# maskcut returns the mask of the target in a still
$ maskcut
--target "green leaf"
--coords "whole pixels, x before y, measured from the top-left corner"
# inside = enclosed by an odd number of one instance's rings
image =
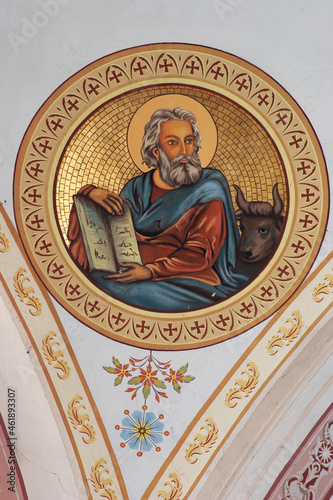
[[[112,360],[115,366],[119,368],[121,365],[118,359],[113,356]]]
[[[112,367],[107,367],[103,366],[103,369],[107,371],[108,373],[112,373],[112,374],[116,373],[116,369]]]
[[[129,385],[137,385],[141,383],[141,381],[139,377],[132,377],[128,382]]]
[[[183,378],[183,382],[188,383],[195,379],[195,377],[187,375],[186,374]]]
[[[163,381],[158,379],[154,384],[157,388],[166,389],[166,385]]]
[[[144,386],[142,391],[143,393],[144,398],[147,399],[149,395],[151,390],[150,387],[151,386]]]
[[[114,384],[114,386],[117,386],[122,383],[123,378],[121,376],[117,376],[115,379]]]
[[[181,390],[181,386],[177,383],[173,385],[173,389],[178,393],[180,394]]]
[[[179,370],[178,370],[180,374],[182,374],[186,372],[188,368],[188,362],[187,364],[179,368]]]

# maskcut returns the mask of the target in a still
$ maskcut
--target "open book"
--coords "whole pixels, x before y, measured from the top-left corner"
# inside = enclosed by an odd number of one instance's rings
[[[141,257],[139,251],[132,219],[128,204],[124,200],[123,205],[124,214],[120,216],[109,214],[105,209],[88,198],[80,195],[74,195],[74,200],[84,244],[91,270],[102,270],[112,273],[116,273],[122,270],[120,263],[134,262],[142,265]]]

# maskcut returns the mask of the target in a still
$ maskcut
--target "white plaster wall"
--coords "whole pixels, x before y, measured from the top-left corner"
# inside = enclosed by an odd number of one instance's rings
[[[28,340],[24,344],[12,316],[15,312],[7,300],[2,300],[5,295],[2,286],[0,292],[1,338],[0,371],[0,408],[5,424],[7,424],[7,406],[8,388],[15,390],[15,413],[16,458],[22,473],[29,500],[46,500],[76,500],[78,496],[69,459],[61,439],[54,415],[58,412],[53,407],[53,414],[32,362],[33,350]],[[0,498],[6,500],[17,496],[7,491],[0,491]]]
[[[329,0],[226,0],[220,1],[186,0],[1,0],[0,28],[1,32],[0,57],[1,64],[0,119],[0,200],[13,220],[12,181],[15,159],[22,137],[34,114],[47,97],[66,79],[85,65],[109,53],[136,45],[163,41],[195,43],[210,46],[233,53],[258,66],[273,77],[290,92],[308,116],[320,139],[329,168],[333,159],[333,150],[331,134],[333,64],[331,59],[333,34],[330,24],[333,12],[333,3]],[[172,356],[176,363],[189,362],[189,373],[196,376],[196,381],[184,388],[184,398],[173,398],[170,406],[162,408],[173,418],[173,433],[160,458],[165,457],[189,421],[233,363],[246,348],[263,326],[261,325],[252,331],[218,346],[186,353],[176,353]],[[75,321],[70,315],[56,306],[80,362],[86,366],[85,374],[90,387],[96,391],[96,400],[111,429],[127,402],[123,393],[110,386],[110,400],[116,397],[119,404],[111,411],[99,387],[100,365],[105,364],[103,356],[125,358],[140,351],[106,340]],[[160,463],[150,457],[138,467],[137,462],[129,455],[123,456],[116,447],[129,487],[131,500],[137,500],[149,482],[149,477],[143,473],[148,464],[154,472]],[[16,382],[33,407],[38,407],[38,416],[30,417],[28,431],[38,433],[41,427],[40,420],[53,422],[42,391],[37,389],[38,381],[33,378],[26,392],[23,378]],[[10,336],[10,345],[0,352],[0,375],[10,385],[15,374],[7,368],[25,366],[26,354],[19,336]],[[48,472],[43,476],[43,466],[39,460],[33,468],[26,460],[27,476],[31,484],[38,485],[31,496],[32,500],[44,500],[47,489],[58,492],[54,498],[67,499],[51,480],[53,476]],[[49,445],[48,469],[55,470],[57,459],[64,452],[52,451],[61,448],[60,436],[53,430],[54,442]],[[58,469],[59,484],[68,484],[68,498],[76,498],[72,477],[67,464]],[[330,222],[318,260],[322,260],[332,248],[332,222]],[[1,304],[1,316],[7,318],[0,336],[6,338],[13,330],[5,306]],[[31,443],[22,439],[22,451],[23,455],[31,454]],[[34,454],[43,456],[42,444],[36,439],[33,446]],[[19,425],[24,429],[25,415],[19,414]],[[135,470],[136,482],[130,480],[133,476]],[[0,410],[5,402],[2,396]],[[165,353],[160,359],[167,361]],[[91,359],[92,345],[95,353]]]

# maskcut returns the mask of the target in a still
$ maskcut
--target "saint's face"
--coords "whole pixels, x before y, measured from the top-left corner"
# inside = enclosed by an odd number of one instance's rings
[[[192,126],[188,121],[171,119],[161,123],[161,130],[159,138],[159,143],[169,159],[170,160],[181,154],[186,155],[192,155],[194,151],[194,140]],[[180,161],[186,163],[189,161],[185,159]]]

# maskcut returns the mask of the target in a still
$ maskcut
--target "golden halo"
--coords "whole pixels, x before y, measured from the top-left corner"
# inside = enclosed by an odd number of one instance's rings
[[[149,121],[153,113],[160,108],[166,108],[173,109],[177,107],[191,112],[197,117],[197,124],[200,131],[204,131],[199,152],[200,159],[203,168],[209,165],[214,156],[217,145],[217,131],[215,123],[211,115],[204,106],[193,98],[179,94],[168,94],[155,97],[151,99],[140,107],[133,116],[128,129],[128,146],[131,157],[139,169],[144,172],[150,170],[142,161],[140,151],[142,144],[142,140],[144,133],[144,127]]]

